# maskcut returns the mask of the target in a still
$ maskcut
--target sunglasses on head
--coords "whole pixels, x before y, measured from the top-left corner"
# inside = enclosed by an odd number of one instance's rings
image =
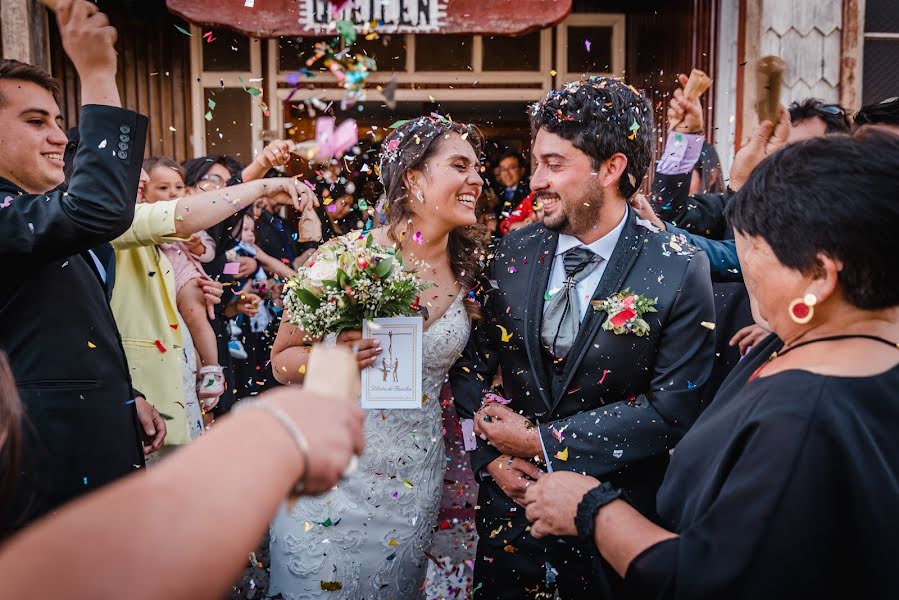
[[[845,110],[838,105],[832,104],[824,104],[819,107],[820,111],[828,114],[839,115],[845,115]]]

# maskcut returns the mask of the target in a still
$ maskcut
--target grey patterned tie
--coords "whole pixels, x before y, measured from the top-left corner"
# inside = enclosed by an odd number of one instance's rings
[[[603,258],[582,246],[567,251],[563,256],[563,263],[566,275],[564,286],[550,301],[544,313],[541,335],[542,342],[556,358],[564,358],[570,350],[579,330],[581,315],[576,289],[577,283],[589,276],[592,271],[597,268]]]

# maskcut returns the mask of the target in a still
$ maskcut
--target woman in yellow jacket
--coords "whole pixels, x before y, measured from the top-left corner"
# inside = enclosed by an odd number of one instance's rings
[[[185,399],[183,348],[188,334],[178,316],[172,267],[165,255],[156,248],[156,244],[185,240],[195,233],[222,221],[250,205],[261,196],[268,196],[278,203],[291,204],[300,212],[316,203],[314,194],[308,187],[294,179],[274,178],[253,181],[217,190],[188,195],[175,201],[149,204],[141,203],[141,188],[132,227],[112,244],[116,251],[116,279],[111,304],[119,328],[135,387],[143,392],[148,402],[167,418],[166,445],[181,445],[191,440],[191,425]],[[221,286],[214,282],[195,280],[216,303],[221,295]]]

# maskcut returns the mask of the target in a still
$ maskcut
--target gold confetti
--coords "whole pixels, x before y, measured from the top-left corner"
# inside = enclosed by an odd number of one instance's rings
[[[710,330],[713,331],[715,330],[715,323],[706,321],[702,321],[704,322],[701,322],[701,326]]]
[[[413,489],[413,484],[407,480],[403,479],[402,481],[405,486],[410,489]]]
[[[308,532],[314,528],[314,524],[309,522],[304,522],[304,531],[307,532]]]
[[[559,451],[555,454],[555,458],[562,461],[568,461],[569,451],[567,447],[566,448],[560,451]]]
[[[327,581],[321,580],[320,583],[321,589],[325,591],[338,591],[342,589],[342,583],[335,581]]]
[[[87,344],[89,348],[93,349],[97,347],[96,345],[89,341],[88,342]]]

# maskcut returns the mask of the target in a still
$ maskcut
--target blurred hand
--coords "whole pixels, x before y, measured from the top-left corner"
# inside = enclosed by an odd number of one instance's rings
[[[295,178],[277,177],[257,180],[245,185],[253,186],[256,196],[266,196],[277,204],[291,206],[301,213],[308,209],[320,205],[313,191],[303,182]]]
[[[597,479],[572,472],[561,472],[547,473],[536,483],[528,488],[525,494],[524,504],[526,508],[526,516],[532,522],[531,535],[537,539],[546,535],[571,536],[577,535],[575,520],[578,506],[586,493],[601,484]]]
[[[238,293],[236,300],[236,310],[245,316],[252,317],[258,312],[259,306],[261,299],[257,294],[249,292],[242,292],[244,291]]]
[[[196,234],[192,234],[189,239],[184,241],[184,244],[191,253],[197,256],[200,256],[205,253],[206,247],[201,237]]]
[[[259,166],[266,171],[274,167],[279,167],[288,164],[291,158],[291,152],[295,146],[294,142],[287,140],[274,140],[264,148],[261,154],[255,159]]]
[[[789,113],[781,105],[780,110],[780,119],[776,126],[768,121],[764,121],[756,127],[748,143],[743,146],[735,156],[730,171],[730,178],[729,187],[734,191],[739,190],[745,183],[751,173],[760,162],[783,147],[789,138],[791,127]]]
[[[209,319],[215,319],[214,306],[220,303],[224,290],[223,285],[219,282],[214,280],[203,278],[196,278],[189,281],[187,285],[197,285],[203,292]]]
[[[135,400],[137,414],[143,433],[144,440],[142,442],[143,450],[145,457],[155,452],[162,446],[167,432],[165,423],[159,412],[150,404],[146,400],[143,396],[138,396]]]
[[[547,474],[534,464],[523,459],[506,455],[502,455],[488,465],[487,470],[502,491],[519,505],[524,506],[526,489]]]
[[[627,201],[640,218],[648,221],[662,231],[666,231],[666,225],[657,215],[646,197],[640,193],[636,193]]]
[[[703,131],[704,125],[702,106],[699,100],[689,101],[684,97],[683,90],[688,80],[687,75],[681,74],[677,77],[682,87],[675,90],[667,111],[669,131],[674,131],[684,133],[699,133]]]
[[[756,345],[769,335],[771,332],[754,323],[741,329],[733,336],[729,342],[729,346],[738,346],[741,356],[745,355],[751,348]]]
[[[525,417],[505,406],[494,402],[485,402],[474,416],[474,433],[487,441],[499,451],[510,456],[529,458],[542,455],[538,429]]]
[[[382,349],[380,341],[374,338],[363,338],[360,330],[345,330],[338,335],[336,339],[337,343],[347,345],[354,351],[360,370],[373,366],[376,362],[378,356],[382,353]]]
[[[286,386],[267,391],[264,400],[273,402],[286,411],[295,421],[306,437],[308,444],[308,464],[304,465],[304,492],[313,495],[327,491],[334,487],[343,476],[352,458],[362,453],[364,449],[364,439],[363,430],[364,414],[358,406],[356,398],[319,397],[297,386]]]
[[[110,26],[107,16],[99,10],[94,3],[84,0],[57,0],[56,15],[62,43],[65,50],[82,79],[92,79],[98,77],[114,77],[117,69],[117,60],[114,46],[117,39],[117,30]]]
[[[254,258],[241,256],[236,259],[240,265],[236,277],[238,279],[246,279],[255,273],[258,269],[258,263]]]

